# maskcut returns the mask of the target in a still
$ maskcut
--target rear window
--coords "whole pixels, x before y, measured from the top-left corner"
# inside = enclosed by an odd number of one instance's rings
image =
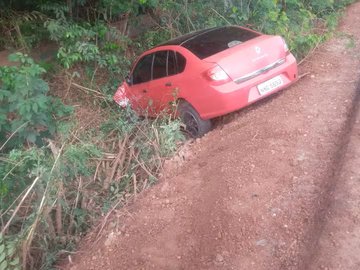
[[[176,52],[177,66],[177,70],[178,68],[177,72],[180,73],[182,73],[184,70],[186,65],[186,61],[185,57],[180,54],[181,53]]]
[[[153,65],[153,79],[155,79],[162,78],[167,76],[167,61],[168,51],[158,51],[160,52],[156,52]]]
[[[211,56],[215,54],[259,36],[259,34],[237,27],[230,26],[226,27],[216,28],[200,34],[188,40],[181,44],[182,46],[186,48],[198,57],[198,58],[203,59]]]

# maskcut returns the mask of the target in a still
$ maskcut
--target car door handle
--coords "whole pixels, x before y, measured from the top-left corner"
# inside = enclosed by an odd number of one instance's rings
[[[148,92],[147,89],[143,89],[142,91],[143,93],[147,93]]]
[[[171,82],[167,82],[166,84],[165,82],[165,86],[169,87],[173,85],[172,84]]]

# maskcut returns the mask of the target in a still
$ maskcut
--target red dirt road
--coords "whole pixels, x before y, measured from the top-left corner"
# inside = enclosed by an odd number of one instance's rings
[[[310,72],[293,87],[257,105],[222,119],[216,129],[190,146],[190,154],[177,170],[171,169],[171,173],[166,173],[158,185],[142,194],[133,205],[117,212],[112,216],[100,240],[94,244],[95,233],[91,233],[68,265],[71,270],[106,269],[267,269],[360,269],[360,219],[359,201],[360,196],[359,167],[360,147],[359,143],[360,123],[355,117],[357,103],[357,83],[360,76],[360,2],[350,6],[337,34],[334,38],[319,48],[301,67],[301,73]]]

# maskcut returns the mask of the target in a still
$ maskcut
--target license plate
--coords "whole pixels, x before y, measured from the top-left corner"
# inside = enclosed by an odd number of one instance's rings
[[[283,82],[281,77],[279,76],[277,76],[265,82],[258,85],[257,87],[260,94],[263,95],[283,85]]]

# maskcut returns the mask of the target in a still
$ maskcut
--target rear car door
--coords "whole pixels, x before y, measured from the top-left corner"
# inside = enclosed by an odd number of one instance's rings
[[[181,86],[181,74],[178,74],[184,70],[179,68],[179,58],[181,58],[181,66],[185,66],[185,58],[177,53],[171,50],[163,50],[155,53],[154,57],[152,75],[152,80],[149,86],[149,92],[147,93],[148,103],[152,105],[149,106],[151,114],[154,115],[160,113],[161,111],[171,109],[171,105],[174,100],[176,100],[178,92]]]

